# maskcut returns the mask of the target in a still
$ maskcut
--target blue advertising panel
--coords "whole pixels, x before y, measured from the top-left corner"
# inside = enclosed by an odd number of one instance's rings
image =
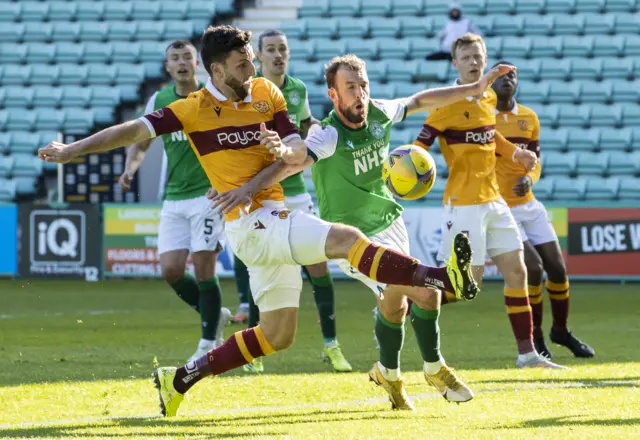
[[[17,205],[13,204],[0,204],[0,237],[0,275],[5,276],[13,276],[17,274]]]

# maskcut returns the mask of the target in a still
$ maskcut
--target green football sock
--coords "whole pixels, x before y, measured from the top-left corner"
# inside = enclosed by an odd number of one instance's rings
[[[323,337],[325,342],[332,342],[336,340],[335,306],[334,295],[334,290],[331,276],[329,274],[323,277],[317,278],[309,276],[310,281],[313,287],[314,298],[320,318],[320,324]]]
[[[178,297],[186,303],[192,308],[197,311],[199,311],[199,288],[194,277],[187,273],[186,272],[181,279],[170,285],[176,293]]]
[[[215,335],[220,316],[222,297],[220,285],[217,277],[212,278],[198,283],[199,293],[200,291],[199,301],[202,330],[202,339],[215,340]]]
[[[386,320],[378,310],[376,317],[375,333],[380,349],[380,362],[385,368],[392,369],[398,369],[400,361],[400,353],[403,345],[404,337],[404,323],[392,323]]]
[[[423,360],[430,363],[437,362],[441,359],[440,350],[440,338],[438,320],[440,310],[426,310],[419,308],[414,302],[411,307],[411,322],[413,327]]]
[[[252,295],[249,295],[248,301],[249,303],[248,326],[248,328],[251,328],[257,326],[259,322],[260,318],[260,314],[259,309],[255,304]]]
[[[251,294],[248,269],[245,264],[236,256],[234,258],[234,270],[237,290],[239,298],[241,304],[249,303],[249,298]]]

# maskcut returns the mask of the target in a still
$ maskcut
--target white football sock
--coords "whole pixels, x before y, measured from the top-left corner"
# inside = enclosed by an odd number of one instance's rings
[[[391,369],[384,367],[378,360],[378,367],[381,373],[385,380],[392,381],[396,381],[400,379],[400,368],[395,369]]]

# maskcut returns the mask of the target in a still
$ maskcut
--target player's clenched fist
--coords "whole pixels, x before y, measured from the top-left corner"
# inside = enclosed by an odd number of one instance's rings
[[[481,83],[484,89],[489,88],[496,79],[513,71],[516,70],[516,66],[501,64],[494,67],[490,70],[480,79],[480,83]]]
[[[45,147],[38,150],[38,155],[39,159],[47,162],[51,162],[64,164],[69,162],[76,157],[72,149],[69,145],[54,141],[50,143]]]
[[[260,134],[258,138],[260,144],[266,146],[272,154],[276,155],[279,159],[286,150],[286,148],[277,132],[267,129],[265,124],[263,121],[260,125]]]
[[[126,191],[128,191],[131,189],[131,185],[133,181],[133,173],[129,171],[125,171],[120,177],[119,179],[119,183],[122,188]]]
[[[525,167],[527,171],[532,170],[536,164],[538,160],[536,154],[531,151],[518,148],[515,153],[514,156],[515,161],[521,164]]]

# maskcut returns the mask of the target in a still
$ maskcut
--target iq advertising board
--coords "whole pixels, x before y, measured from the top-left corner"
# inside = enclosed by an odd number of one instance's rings
[[[103,259],[104,263],[103,272],[105,277],[161,277],[161,271],[157,246],[161,204],[103,204]],[[233,276],[232,255],[226,248],[218,257],[216,274],[221,277]],[[190,257],[187,261],[187,270],[193,274],[193,266]]]
[[[18,271],[21,277],[31,278],[82,279],[89,281],[99,280],[100,254],[100,224],[98,207],[90,204],[69,204],[62,208],[55,208],[44,205],[20,204],[18,210],[18,222],[20,231]]]

